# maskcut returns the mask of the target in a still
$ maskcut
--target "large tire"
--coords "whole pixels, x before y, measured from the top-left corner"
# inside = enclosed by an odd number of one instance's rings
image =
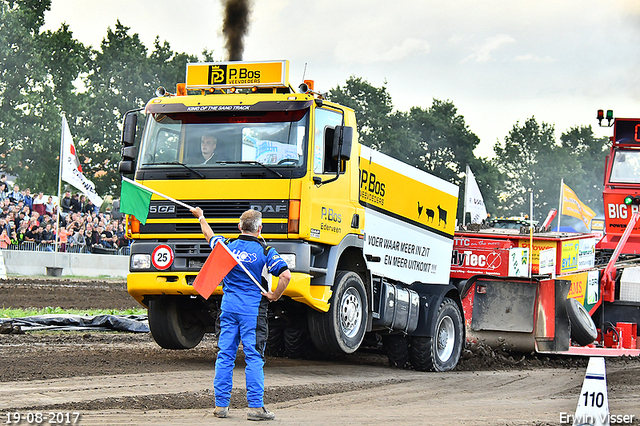
[[[158,345],[166,349],[189,349],[198,345],[204,336],[205,326],[194,314],[195,310],[194,301],[177,296],[162,296],[150,299],[148,313],[148,318],[149,326],[152,336]]]
[[[268,326],[268,335],[265,350],[265,354],[269,356],[279,357],[285,355],[284,331],[285,327],[284,322],[278,319],[274,319],[269,321]]]
[[[585,346],[591,344],[597,337],[597,329],[591,317],[588,312],[580,302],[573,298],[568,298],[566,306],[568,315],[570,320],[571,328],[571,338],[573,342],[577,343],[581,346]]]
[[[346,354],[355,352],[362,342],[365,334],[368,309],[367,298],[363,280],[357,273],[349,271],[337,271],[329,311],[324,313],[311,310],[309,316],[309,326],[313,342],[320,351],[332,354]]]
[[[432,335],[434,337],[412,337],[409,354],[411,364],[415,370],[422,371],[436,371],[440,372],[452,370],[458,363],[464,345],[463,322],[459,307],[454,301],[445,297],[439,308]]]
[[[383,344],[388,357],[390,366],[404,369],[410,365],[409,352],[409,348],[410,338],[400,334],[393,334],[383,336]]]
[[[284,327],[283,332],[284,352],[287,357],[296,359],[301,358],[306,358],[309,351],[309,348],[312,344],[309,336],[309,332],[305,323],[298,323],[296,324],[290,324]]]

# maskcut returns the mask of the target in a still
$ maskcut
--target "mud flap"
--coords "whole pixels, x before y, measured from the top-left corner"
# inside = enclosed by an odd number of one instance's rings
[[[571,335],[570,322],[566,308],[566,302],[571,283],[571,281],[565,280],[543,280],[540,284],[540,291],[538,307],[538,312],[536,320],[536,352],[561,352],[568,351],[570,347],[570,339]]]
[[[566,299],[570,286],[570,281],[548,279],[544,280],[509,278],[501,279],[484,277],[474,280],[472,317],[470,323],[470,338],[482,341],[491,346],[521,351],[560,352],[568,350],[570,343],[570,329],[569,320],[566,310]]]
[[[476,285],[473,306],[473,313],[471,325],[471,329],[475,331],[497,331],[531,333],[534,329],[534,323],[537,286],[537,281],[501,280],[477,280]]]

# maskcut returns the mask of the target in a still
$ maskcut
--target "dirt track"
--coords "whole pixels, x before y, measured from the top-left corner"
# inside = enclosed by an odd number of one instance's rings
[[[385,356],[372,351],[332,360],[298,360],[268,357],[265,371],[267,389],[264,403],[278,415],[273,424],[362,425],[393,423],[399,425],[561,425],[561,413],[574,414],[586,367],[586,359],[501,354],[476,346],[466,352],[457,371],[446,373],[425,373],[389,368]],[[10,412],[81,413],[77,425],[205,424],[220,422],[226,424],[246,424],[242,353],[239,357],[230,418],[223,421],[212,417],[213,399],[212,380],[216,346],[210,337],[193,350],[173,351],[160,349],[147,334],[83,332],[39,333],[0,336],[0,422],[5,423]],[[83,283],[66,280],[31,280],[19,279],[0,283],[0,303],[6,307],[127,308],[137,304],[127,295],[123,281],[95,281]],[[640,361],[633,359],[608,359],[607,374],[610,412],[616,415],[635,415],[632,424],[640,425]]]

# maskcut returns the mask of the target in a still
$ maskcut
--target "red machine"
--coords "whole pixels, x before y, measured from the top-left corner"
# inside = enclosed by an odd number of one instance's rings
[[[606,158],[603,195],[605,215],[605,235],[598,245],[599,249],[615,249],[631,217],[632,213],[640,211],[640,119],[624,118],[615,118],[613,124],[613,135],[609,154]],[[622,252],[626,254],[640,254],[640,225],[636,224]],[[599,120],[602,115],[599,111]]]
[[[451,280],[461,288],[468,338],[512,349],[594,356],[640,355],[637,330],[640,319],[640,118],[613,118],[613,111],[607,111],[607,125],[614,128],[610,151],[606,158],[603,195],[605,222],[603,239],[591,234],[548,233],[522,234],[515,230],[498,229],[473,232],[456,232],[452,257]],[[515,265],[525,254],[517,249],[531,249],[530,265],[526,265],[527,273],[523,274],[523,265]],[[600,109],[597,117],[601,125],[605,117]]]

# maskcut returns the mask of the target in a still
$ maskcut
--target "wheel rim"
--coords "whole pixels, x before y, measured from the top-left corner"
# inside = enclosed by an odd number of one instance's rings
[[[452,355],[455,345],[455,329],[453,321],[449,316],[442,318],[438,325],[437,334],[437,354],[439,359],[446,362]]]
[[[353,337],[358,333],[362,320],[361,306],[362,306],[360,295],[358,291],[353,288],[349,288],[345,292],[342,298],[340,306],[340,326],[343,334],[349,338]]]

